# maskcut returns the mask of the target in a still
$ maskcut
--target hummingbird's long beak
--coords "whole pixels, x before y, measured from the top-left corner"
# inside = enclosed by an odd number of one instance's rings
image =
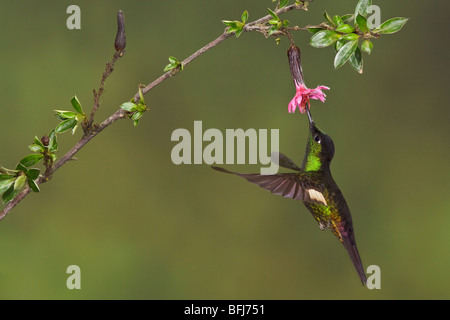
[[[309,108],[307,106],[306,110],[308,117],[310,125],[314,125],[314,122],[311,115]]]

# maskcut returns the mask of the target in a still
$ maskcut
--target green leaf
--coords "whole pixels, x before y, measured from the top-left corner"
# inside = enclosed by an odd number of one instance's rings
[[[18,172],[23,171],[21,172],[25,172],[29,169],[23,165],[23,164],[19,162],[16,167],[16,169]]]
[[[311,46],[318,48],[323,48],[328,46],[332,44],[338,40],[341,36],[341,35],[333,31],[329,30],[322,30],[313,35],[310,42]]]
[[[372,0],[360,0],[357,4],[355,10],[355,15],[354,13],[355,20],[355,24],[357,23],[356,20],[356,18],[358,15],[359,14],[364,17],[367,18],[368,14],[368,10],[369,8],[372,4]]]
[[[79,126],[78,123],[71,129],[72,136],[73,135],[74,135],[76,131]]]
[[[170,63],[169,64],[165,66],[164,71],[165,72],[169,71],[176,68],[180,67],[181,71],[183,69],[182,66],[181,62],[179,62],[177,58],[171,56],[168,58]],[[227,30],[228,33],[232,33],[229,31],[233,29],[231,28]],[[143,97],[140,93],[141,101],[143,101]]]
[[[363,72],[363,61],[362,57],[361,50],[357,47],[355,51],[351,56],[349,60],[350,64],[353,68],[355,70],[360,74],[364,73]]]
[[[138,120],[142,118],[143,114],[143,112],[138,112],[140,111],[136,112],[132,115],[132,120]]]
[[[279,18],[274,11],[272,11],[269,7],[268,10],[269,14],[273,17],[273,19],[277,20],[281,20]]]
[[[323,28],[311,28],[313,27],[309,28],[308,27],[308,31],[313,34],[317,33],[318,32],[323,30]]]
[[[167,64],[163,70],[165,72],[169,71],[176,68],[176,66],[171,64],[168,64],[168,66]]]
[[[136,110],[134,111],[143,112],[145,111],[148,110],[146,106],[142,104],[140,104],[136,106]]]
[[[35,144],[39,146],[44,149],[45,147],[40,139],[36,136],[35,136],[34,140]]]
[[[126,111],[131,112],[136,110],[136,105],[134,103],[130,102],[126,102],[124,103],[119,107],[122,109]]]
[[[61,122],[55,129],[55,132],[58,133],[62,133],[74,128],[77,124],[77,120],[74,118],[73,118]]]
[[[5,204],[13,199],[17,193],[14,188],[14,185],[12,185],[3,193],[2,200],[4,204]]]
[[[369,31],[369,29],[367,25],[367,19],[360,14],[358,14],[355,20],[357,22],[355,23],[362,32],[365,33]]]
[[[335,51],[338,52],[344,45],[346,41],[345,40],[341,38],[340,40],[339,38],[339,40],[335,42],[334,47]]]
[[[35,180],[39,177],[40,171],[40,169],[32,168],[28,170],[27,169],[26,176],[29,178],[27,179]]]
[[[343,35],[342,39],[346,40],[347,41],[353,41],[359,39],[359,35],[358,35],[354,33],[351,33]]]
[[[330,16],[326,10],[323,15],[327,21],[332,25],[330,26],[335,26],[335,24],[332,17],[331,18],[331,14]]]
[[[33,192],[40,192],[40,189],[36,182],[30,179],[28,179],[28,184],[30,188]]]
[[[397,18],[393,18],[388,20],[383,23],[378,27],[373,30],[374,33],[383,34],[391,34],[400,31],[404,25],[405,25],[408,20],[408,18],[398,17]]]
[[[12,179],[5,180],[1,180],[0,183],[0,194],[4,193],[7,190],[13,185],[16,179],[14,178],[10,178]]]
[[[23,158],[19,163],[28,168],[29,167],[39,162],[44,156],[43,154],[32,154]]]
[[[245,10],[242,15],[241,18],[242,22],[245,24],[248,20],[248,12],[249,11]]]
[[[4,175],[10,175],[15,177],[19,172],[19,170],[14,170],[5,168],[0,165],[0,173],[2,173],[2,177]]]
[[[52,130],[49,135],[49,141],[48,150],[51,152],[56,152],[58,149],[57,139],[56,135],[55,130]]]
[[[349,24],[351,22],[352,22],[354,15],[352,14],[346,14],[342,16],[341,17],[344,23]]]
[[[337,32],[346,33],[351,33],[355,31],[355,29],[351,26],[347,24],[343,24],[341,25],[337,28],[336,29]]]
[[[241,28],[239,28],[238,31],[237,29],[235,34],[237,38],[238,37],[239,37],[243,31],[243,27]]]
[[[134,121],[134,126],[137,127],[140,120],[139,119],[137,120]]]
[[[366,40],[362,43],[361,48],[363,51],[368,53],[369,55],[372,52],[373,46],[372,42],[370,40]]]
[[[36,144],[31,144],[33,145],[28,146],[29,149],[34,152],[44,152],[45,149],[42,147]]]
[[[59,110],[53,110],[57,113],[55,115],[58,119],[62,120],[66,120],[68,119],[75,118],[77,115],[77,113],[69,111]]]
[[[279,7],[280,9],[286,6],[289,2],[289,0],[281,0],[280,3]]]
[[[277,26],[275,25],[273,26],[269,29],[268,34],[271,35],[277,31]]]
[[[27,177],[24,175],[20,175],[15,181],[14,186],[14,190],[21,190],[25,184]]]
[[[338,27],[339,27],[344,24],[343,20],[342,19],[339,15],[335,15],[334,17],[333,15],[333,20],[335,25]]]
[[[58,116],[61,116],[65,120],[73,118],[75,118],[77,117],[78,113],[67,111],[54,110],[60,115]]]
[[[15,176],[8,174],[0,174],[0,181],[12,179],[15,179]]]
[[[76,95],[71,99],[71,103],[74,109],[75,110],[80,114],[84,114],[82,110],[81,104]]]
[[[222,20],[222,21],[226,26],[231,27],[236,27],[236,25],[237,21]]]
[[[145,105],[145,101],[143,91],[142,93],[142,89],[140,86],[138,92],[140,97],[139,104],[144,105]],[[182,70],[182,65],[180,62],[181,68]]]
[[[334,65],[336,69],[340,67],[346,63],[354,52],[358,46],[358,40],[354,40],[347,43],[339,50],[335,57],[334,64]]]

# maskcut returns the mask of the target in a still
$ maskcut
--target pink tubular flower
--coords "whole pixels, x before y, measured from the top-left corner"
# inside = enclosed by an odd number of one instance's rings
[[[314,89],[310,89],[305,86],[297,81],[295,81],[296,93],[294,97],[290,102],[288,106],[289,113],[294,113],[297,107],[301,113],[306,113],[306,105],[310,110],[310,99],[319,100],[324,103],[326,95],[321,90],[330,90],[330,88],[325,86],[319,86]]]

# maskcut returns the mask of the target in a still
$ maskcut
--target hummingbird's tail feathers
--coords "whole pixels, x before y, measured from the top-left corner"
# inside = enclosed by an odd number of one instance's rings
[[[342,237],[342,242],[347,251],[354,266],[360,278],[363,285],[363,286],[366,285],[367,279],[361,259],[355,242],[350,239],[351,238],[346,237]]]
[[[280,166],[284,168],[290,169],[296,171],[300,171],[301,169],[289,158],[285,155],[281,153],[277,152],[272,152],[271,157],[272,162],[273,162]]]
[[[302,183],[297,174],[298,173],[283,173],[272,175],[250,174],[243,174],[229,171],[221,167],[211,166],[212,169],[222,172],[237,175],[247,180],[248,181],[257,185],[264,189],[269,191],[274,194],[282,196],[288,198],[305,201],[306,200],[310,200],[309,194],[306,189],[302,185]]]

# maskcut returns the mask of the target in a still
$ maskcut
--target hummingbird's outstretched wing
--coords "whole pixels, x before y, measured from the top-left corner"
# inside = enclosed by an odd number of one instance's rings
[[[318,192],[310,187],[308,181],[302,181],[299,177],[299,173],[281,173],[272,175],[250,174],[243,174],[229,171],[223,168],[212,166],[213,169],[222,172],[237,175],[247,180],[248,181],[257,185],[264,189],[269,191],[274,194],[283,196],[283,197],[310,202],[321,203],[326,204],[325,198],[317,196]]]
[[[300,168],[289,158],[285,155],[281,153],[276,152],[272,152],[271,156],[271,160],[275,163],[282,167],[296,171],[300,171]]]

